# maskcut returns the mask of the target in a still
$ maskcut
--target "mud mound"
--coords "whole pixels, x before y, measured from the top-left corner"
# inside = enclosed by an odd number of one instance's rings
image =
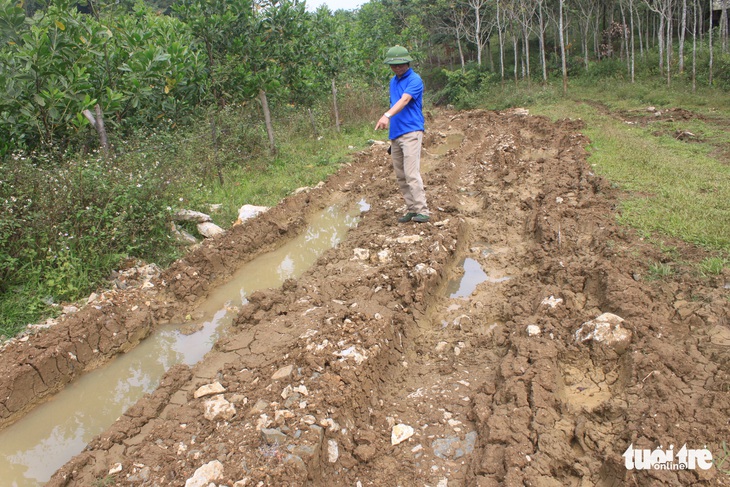
[[[236,267],[303,228],[307,215],[335,198],[356,201],[364,198],[372,205],[342,243],[324,254],[307,273],[279,289],[255,292],[239,313],[233,330],[196,366],[171,368],[156,392],[144,398],[51,479],[49,485],[187,485],[270,485],[414,486],[583,485],[723,485],[729,479],[722,468],[653,469],[627,468],[625,451],[705,449],[721,460],[730,404],[729,304],[723,279],[705,281],[682,272],[672,281],[647,281],[646,258],[657,251],[614,222],[615,193],[587,166],[581,122],[532,117],[523,111],[440,113],[431,121],[424,149],[424,178],[433,215],[430,224],[396,224],[402,207],[384,146],[376,146],[357,155],[352,164],[319,189],[287,199],[282,205],[198,249],[159,277],[153,288],[131,292],[100,309],[79,312],[78,336],[94,336],[94,340],[62,340],[62,325],[3,352],[28,368],[26,377],[10,368],[1,410],[11,419],[32,402],[27,391],[55,390],[77,373],[67,364],[69,352],[79,357],[80,371],[138,341],[157,324],[185,314]],[[39,363],[56,363],[50,375]],[[695,249],[677,245],[690,258]],[[42,355],[56,361],[33,362]]]

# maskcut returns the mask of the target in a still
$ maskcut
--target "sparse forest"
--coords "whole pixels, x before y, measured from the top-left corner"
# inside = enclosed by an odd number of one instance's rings
[[[292,160],[304,160],[303,174],[313,178],[335,169],[336,160],[311,151],[312,161],[283,149],[296,137],[312,141],[352,135],[369,123],[382,102],[389,73],[380,60],[388,45],[402,44],[412,52],[429,88],[430,103],[466,108],[479,106],[484,93],[509,83],[528,88],[557,83],[565,95],[574,83],[592,83],[606,78],[637,82],[681,83],[692,91],[699,87],[730,90],[728,0],[507,0],[370,1],[356,11],[307,10],[303,1],[180,0],[175,2],[23,1],[0,0],[0,158],[0,333],[10,337],[25,324],[48,313],[60,302],[77,300],[98,285],[123,258],[167,261],[178,255],[169,233],[169,214],[177,207],[202,203],[189,195],[227,186],[233,177],[278,169],[292,175]],[[258,194],[262,199],[280,197],[289,187],[285,185]]]

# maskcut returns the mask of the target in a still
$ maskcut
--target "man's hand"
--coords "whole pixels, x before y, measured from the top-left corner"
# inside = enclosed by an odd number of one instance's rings
[[[389,118],[384,115],[377,121],[375,128],[375,130],[383,129],[387,129],[388,127],[389,122]]]

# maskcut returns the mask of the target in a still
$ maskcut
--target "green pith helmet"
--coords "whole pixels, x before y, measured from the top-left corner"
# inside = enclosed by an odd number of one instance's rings
[[[384,63],[391,65],[405,64],[414,61],[409,55],[407,49],[401,46],[397,45],[388,49]]]

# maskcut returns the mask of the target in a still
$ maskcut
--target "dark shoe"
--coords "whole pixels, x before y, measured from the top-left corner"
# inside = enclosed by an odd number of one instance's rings
[[[403,217],[398,218],[398,222],[401,223],[406,223],[411,221],[414,217],[418,216],[418,214],[416,213],[408,212],[410,213],[406,213]]]
[[[431,218],[427,215],[419,214],[417,214],[410,219],[414,222],[421,223],[425,223],[429,221],[430,219]]]

